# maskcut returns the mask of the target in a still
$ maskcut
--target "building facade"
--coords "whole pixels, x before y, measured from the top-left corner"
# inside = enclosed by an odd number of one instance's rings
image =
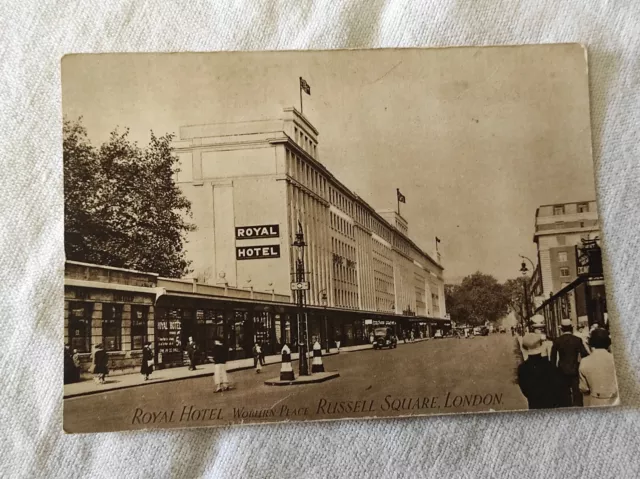
[[[534,272],[532,286],[533,294],[539,299],[545,299],[555,292],[559,291],[574,281],[578,276],[578,266],[576,262],[576,248],[582,246],[582,240],[599,239],[600,229],[595,199],[587,201],[548,205],[542,205],[536,211],[534,241],[537,245],[538,267]]]
[[[203,283],[216,284],[222,279],[235,287],[274,291],[278,294],[293,296],[290,287],[295,252],[291,248],[297,228],[302,227],[307,245],[305,261],[310,289],[306,296],[307,304],[343,309],[440,318],[445,317],[443,268],[440,261],[419,248],[410,238],[406,219],[393,211],[378,212],[339,181],[321,162],[316,128],[294,108],[285,108],[281,119],[227,124],[186,126],[180,129],[180,139],[173,144],[181,163],[175,180],[192,204],[193,220],[198,226],[197,231],[190,233],[187,252],[194,268],[193,276]]]
[[[575,326],[589,326],[596,323],[604,327],[608,327],[606,300],[602,263],[600,229],[595,200],[540,206],[536,212],[534,240],[538,248],[538,264],[533,273],[530,288],[534,313],[544,315],[550,336],[555,337],[559,332],[559,326],[562,319],[570,319]]]
[[[297,352],[299,307],[290,301],[290,296],[220,285],[203,284],[194,279],[162,278],[155,274],[91,264],[67,261],[65,267],[64,333],[65,345],[79,352],[82,374],[88,378],[93,354],[98,344],[102,344],[107,353],[109,374],[116,375],[140,372],[143,345],[148,341],[153,347],[155,367],[160,369],[188,365],[186,347],[191,336],[197,344],[200,354],[198,361],[211,362],[215,338],[220,338],[228,350],[230,360],[252,357],[253,344],[260,343],[266,355],[279,353],[285,343]],[[444,319],[370,312],[338,307],[306,306],[303,316],[309,327],[310,336],[319,338],[325,347],[334,347],[337,341],[346,346],[368,342],[367,328],[372,325],[392,326],[396,332],[413,330],[418,336],[435,329],[450,330],[451,322]]]

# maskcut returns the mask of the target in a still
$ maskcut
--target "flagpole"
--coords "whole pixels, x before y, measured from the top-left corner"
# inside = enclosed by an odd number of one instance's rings
[[[400,197],[399,193],[399,189],[397,189],[397,213],[400,217],[400,201],[399,197]]]
[[[300,104],[301,108],[300,109],[300,113],[303,114],[303,107],[302,88],[302,77],[299,77],[299,81],[300,99]]]

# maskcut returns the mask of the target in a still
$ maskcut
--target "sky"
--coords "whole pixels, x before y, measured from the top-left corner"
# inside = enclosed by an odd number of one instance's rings
[[[493,275],[501,281],[520,275],[520,254],[535,260],[536,250],[533,235],[536,207],[545,204],[596,199],[591,144],[586,56],[579,45],[540,45],[519,47],[224,53],[126,54],[70,55],[62,60],[63,115],[72,120],[81,116],[93,144],[104,142],[115,127],[129,127],[131,138],[146,145],[151,130],[160,135],[179,132],[179,126],[278,118],[286,106],[300,109],[299,76],[311,86],[311,95],[303,95],[304,114],[319,132],[319,160],[341,181],[376,209],[396,208],[396,187],[407,197],[400,211],[409,224],[409,236],[428,253],[433,253],[437,235],[446,280],[454,282],[478,270]]]

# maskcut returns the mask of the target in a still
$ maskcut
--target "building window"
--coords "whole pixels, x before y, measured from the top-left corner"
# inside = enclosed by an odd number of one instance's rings
[[[93,303],[75,302],[69,303],[69,314],[68,331],[69,345],[72,350],[76,349],[81,353],[87,353],[91,352],[91,318],[93,310]]]
[[[103,346],[106,351],[117,351],[121,350],[121,329],[123,305],[117,304],[102,303],[103,312],[102,313],[103,317],[102,326],[102,334]]]
[[[146,342],[147,340],[147,333],[149,306],[133,305],[131,312],[131,350],[141,350]]]
[[[577,206],[577,212],[580,213],[584,213],[589,212],[589,204],[587,203],[579,203]]]
[[[570,276],[570,272],[569,268],[565,267],[561,267],[563,268],[560,268],[560,276],[563,277],[568,277]]]
[[[558,245],[562,246],[566,245],[566,237],[561,235],[556,237]]]
[[[553,206],[553,215],[563,215],[564,213],[564,207],[563,205]]]
[[[559,252],[558,255],[558,261],[561,262],[567,262],[567,252]]]

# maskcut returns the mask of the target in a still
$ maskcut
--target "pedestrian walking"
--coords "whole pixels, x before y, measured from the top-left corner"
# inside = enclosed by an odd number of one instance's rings
[[[340,340],[337,340],[335,341],[337,352],[340,352],[340,348],[341,342]]]
[[[64,345],[64,373],[63,377],[64,381],[64,384],[69,384],[75,382],[76,373],[75,369],[75,365],[73,360],[73,356],[68,345]]]
[[[196,370],[197,358],[197,346],[193,339],[193,337],[189,337],[189,341],[187,345],[187,350],[189,361],[189,370]]]
[[[222,344],[222,340],[217,337],[214,341],[213,355],[214,357],[214,371],[215,393],[225,391],[230,389],[226,368],[227,354],[227,348]]]
[[[559,369],[563,382],[563,392],[562,407],[583,406],[583,400],[582,395],[579,389],[579,366],[581,358],[586,358],[589,354],[581,340],[573,334],[573,327],[570,319],[563,319],[561,322],[561,328],[562,334],[554,340],[553,345],[551,359],[551,364]]]
[[[618,399],[618,391],[614,361],[613,356],[608,350],[611,344],[611,340],[608,332],[604,329],[597,329],[591,332],[589,343],[592,353],[580,363],[579,370],[579,387],[583,395],[585,406],[598,406],[613,405],[617,403]]]
[[[410,342],[414,342],[415,338],[415,335],[413,330],[411,330],[410,335]]]
[[[263,343],[260,347],[259,357],[260,365],[264,367],[266,363],[265,356],[265,351],[267,344],[268,343]]]
[[[149,375],[153,372],[154,356],[150,346],[151,346],[150,342],[146,342],[143,347],[142,356],[141,370],[140,371],[143,376],[145,381],[149,379]]]
[[[371,344],[373,344],[375,339],[375,337],[373,333],[374,332],[371,332],[369,338],[370,345]]]
[[[256,373],[260,373],[261,371],[262,363],[260,359],[262,352],[261,348],[257,342],[254,345],[252,350],[254,362],[254,367],[256,371]]]
[[[74,365],[75,369],[75,373],[74,382],[79,382],[81,377],[81,366],[80,357],[79,353],[77,349],[74,349],[73,352],[72,358]]]
[[[558,371],[547,359],[542,357],[542,339],[540,335],[536,333],[526,333],[522,340],[522,346],[527,354],[526,360],[518,366],[518,383],[522,393],[527,399],[529,409],[534,409],[555,408],[560,406],[562,395],[562,382]]]
[[[103,348],[103,344],[98,344],[94,353],[93,364],[93,369],[94,379],[97,383],[101,384],[105,384],[105,379],[109,372],[108,367],[108,359],[107,352]]]

